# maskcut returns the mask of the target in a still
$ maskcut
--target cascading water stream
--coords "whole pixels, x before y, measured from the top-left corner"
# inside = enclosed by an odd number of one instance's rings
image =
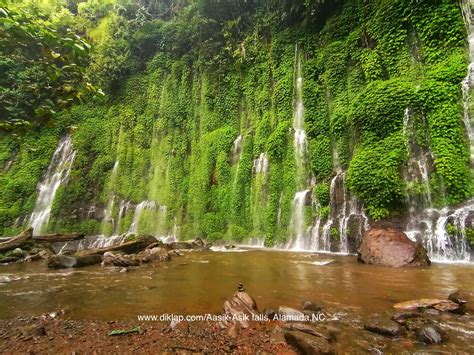
[[[474,85],[474,0],[462,0],[461,6],[466,26],[468,37],[469,59],[468,71],[465,78],[462,83],[463,103],[464,112],[463,119],[470,145],[470,155],[471,165],[474,166],[474,124],[471,112],[471,89]]]
[[[30,220],[30,225],[33,229],[33,234],[38,235],[44,231],[48,224],[54,199],[57,191],[61,184],[65,183],[67,181],[75,156],[75,152],[72,146],[72,139],[70,135],[67,135],[61,139],[54,153],[43,181],[38,186],[39,193],[35,205],[34,211],[31,215]]]
[[[308,146],[304,124],[303,83],[303,78],[301,56],[296,45],[295,52],[295,61],[296,65],[295,72],[295,100],[293,116],[294,144],[294,149],[296,168],[296,191],[292,205],[292,211],[290,223],[290,234],[292,238],[286,248],[299,249],[307,249],[307,245],[305,225],[305,209],[307,196],[310,192],[309,188],[307,167],[308,163]]]
[[[131,224],[127,233],[130,234],[138,234],[139,230],[139,224],[141,216],[144,210],[156,210],[157,204],[153,201],[143,201],[136,206],[133,218],[132,224]]]
[[[102,221],[102,233],[104,233],[108,223],[112,223],[112,230],[114,234],[116,228],[116,224],[114,218],[112,218],[113,209],[115,202],[115,198],[116,198],[115,194],[114,189],[115,184],[118,173],[119,164],[119,160],[117,159],[114,164],[111,175],[110,181],[109,194],[107,203],[106,207],[104,211],[104,217]]]
[[[265,153],[260,153],[259,157],[258,158],[254,160],[253,166],[253,170],[255,174],[266,174],[268,171],[269,164],[267,156]]]

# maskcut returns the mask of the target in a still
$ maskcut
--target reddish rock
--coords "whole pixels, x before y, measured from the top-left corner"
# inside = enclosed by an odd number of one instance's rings
[[[393,307],[399,311],[415,311],[420,309],[429,308],[433,308],[439,311],[455,311],[460,308],[460,305],[454,302],[449,300],[435,299],[417,299],[395,304]]]
[[[358,261],[369,264],[380,265],[392,267],[415,266],[426,266],[430,265],[430,261],[427,255],[426,249],[420,244],[412,241],[401,231],[391,228],[372,228],[365,233],[358,249]]]
[[[253,318],[259,316],[259,314],[255,300],[246,292],[241,284],[239,286],[239,290],[230,296],[224,303],[223,308],[226,319],[220,322],[219,324],[221,328],[228,328],[236,324],[238,324],[239,327],[244,329],[249,327],[249,325]]]

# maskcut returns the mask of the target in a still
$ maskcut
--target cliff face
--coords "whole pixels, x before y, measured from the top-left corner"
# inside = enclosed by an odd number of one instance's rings
[[[250,237],[264,238],[267,245],[289,245],[327,250],[350,251],[369,221],[404,215],[412,221],[417,211],[465,202],[472,196],[472,178],[469,167],[469,144],[464,126],[461,83],[467,72],[466,30],[461,9],[455,1],[416,1],[346,1],[326,11],[316,22],[288,24],[284,27],[267,26],[254,19],[233,48],[221,47],[205,53],[206,42],[179,54],[158,51],[146,64],[146,68],[124,79],[105,103],[77,106],[63,115],[58,126],[31,133],[19,145],[7,139],[2,142],[1,155],[3,166],[1,193],[3,234],[10,234],[27,222],[36,200],[35,184],[44,177],[56,143],[70,125],[75,157],[69,174],[56,191],[47,230],[113,234],[129,231],[157,235],[202,236],[212,240],[229,238],[240,242]]]

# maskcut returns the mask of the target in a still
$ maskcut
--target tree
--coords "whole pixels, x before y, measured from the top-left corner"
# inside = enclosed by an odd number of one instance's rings
[[[89,59],[91,45],[68,28],[64,33],[51,28],[46,20],[38,13],[33,14],[26,10],[12,4],[8,3],[8,7],[0,7],[0,70],[3,74],[0,78],[0,131],[21,131],[45,123],[51,122],[58,111],[69,107],[77,101],[83,100],[91,94],[103,96],[102,91],[91,83],[86,73],[86,69]]]

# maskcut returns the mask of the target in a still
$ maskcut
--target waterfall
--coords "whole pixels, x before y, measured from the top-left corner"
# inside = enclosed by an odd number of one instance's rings
[[[407,183],[407,189],[405,194],[405,198],[409,213],[409,218],[406,233],[411,239],[415,240],[419,231],[418,227],[421,221],[422,214],[420,213],[425,207],[428,211],[432,211],[433,204],[429,178],[429,160],[433,159],[431,151],[420,147],[417,141],[417,134],[415,118],[411,108],[407,108],[404,113],[403,126],[403,132],[408,158],[406,166],[403,172],[404,179]]]
[[[287,245],[286,248],[303,249],[307,248],[305,224],[305,208],[308,194],[310,194],[307,170],[308,160],[308,146],[304,124],[303,83],[301,56],[296,45],[295,52],[295,61],[296,65],[295,72],[295,100],[293,116],[294,144],[294,149],[296,168],[296,191],[292,205],[290,225],[290,234],[292,238]]]
[[[243,144],[243,137],[244,136],[240,135],[234,140],[233,145],[231,152],[231,163],[234,164],[239,162]]]
[[[61,184],[67,181],[75,156],[75,152],[72,146],[72,139],[70,135],[67,135],[61,139],[54,153],[45,176],[38,186],[38,191],[39,191],[34,210],[30,218],[30,225],[33,229],[33,234],[38,235],[44,231],[48,224],[52,207],[57,190]]]
[[[469,61],[468,70],[465,78],[462,83],[463,103],[464,113],[463,118],[470,146],[470,155],[471,165],[474,165],[474,125],[471,113],[471,89],[474,84],[474,8],[474,4],[472,0],[462,0],[462,10],[467,30],[469,51]]]
[[[126,214],[130,206],[130,202],[125,200],[121,200],[119,206],[119,210],[117,220],[114,224],[113,236],[115,236],[119,234],[119,233],[121,222],[123,218]]]
[[[268,172],[269,164],[267,156],[265,153],[260,153],[259,157],[253,161],[253,170],[255,174],[265,174]]]
[[[129,228],[128,233],[129,234],[138,234],[139,230],[139,226],[140,218],[144,210],[156,210],[156,205],[155,201],[143,201],[136,206],[134,214],[132,223]]]
[[[116,228],[116,224],[115,221],[112,217],[113,209],[115,201],[115,194],[114,189],[118,172],[119,164],[119,160],[117,159],[114,164],[111,174],[109,186],[109,194],[107,204],[104,210],[104,217],[102,223],[101,229],[103,234],[106,234],[107,223],[112,223],[112,232],[115,232]]]
[[[268,205],[268,180],[269,162],[266,153],[260,153],[258,158],[254,159],[252,171],[254,176],[251,186],[251,194],[252,200],[251,200],[253,231],[255,235],[264,235],[265,231],[265,210]]]
[[[469,215],[474,211],[474,205],[472,200],[455,209],[450,207],[439,209],[433,208],[432,194],[429,182],[429,170],[430,162],[433,158],[431,151],[427,148],[420,147],[416,139],[419,135],[417,131],[413,113],[410,108],[406,108],[404,116],[403,125],[403,131],[406,143],[408,158],[406,168],[403,173],[404,177],[407,182],[406,201],[408,208],[409,216],[405,232],[410,239],[422,242],[428,252],[429,257],[434,261],[470,261],[469,247],[467,241],[466,226]]]
[[[310,190],[304,190],[296,193],[293,200],[292,210],[293,212],[291,217],[290,226],[291,229],[294,234],[294,239],[291,245],[293,249],[304,250],[309,248],[308,241],[306,237],[304,208],[306,204],[308,194],[310,193]]]

